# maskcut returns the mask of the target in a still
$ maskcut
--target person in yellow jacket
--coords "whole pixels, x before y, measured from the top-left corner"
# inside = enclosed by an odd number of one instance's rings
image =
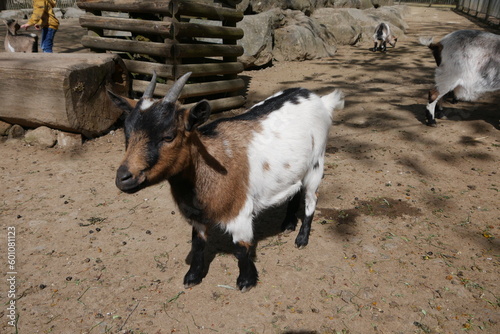
[[[33,0],[33,12],[30,18],[27,23],[22,25],[21,28],[27,29],[31,26],[34,26],[36,30],[41,30],[41,41],[40,45],[43,52],[52,53],[53,42],[55,34],[59,26],[59,21],[56,17],[54,13],[53,9],[56,5],[56,0]]]

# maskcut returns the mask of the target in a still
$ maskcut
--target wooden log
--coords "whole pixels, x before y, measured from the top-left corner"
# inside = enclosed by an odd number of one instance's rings
[[[208,100],[209,103],[211,107],[211,112],[213,113],[225,110],[228,110],[238,108],[242,106],[246,101],[244,97],[242,96],[231,96],[233,97],[219,98],[221,99]],[[184,107],[189,108],[193,107],[196,103],[192,103],[184,105]]]
[[[237,57],[242,55],[244,51],[242,46],[238,45],[209,44],[182,44],[174,44],[172,48],[172,54],[176,57],[183,58],[206,57],[215,57],[219,56],[228,57]]]
[[[92,12],[97,11],[107,11],[141,13],[148,13],[172,16],[171,6],[170,1],[148,1],[106,0],[81,0],[76,2],[77,6],[81,9]]]
[[[171,29],[171,21],[155,21],[108,17],[96,16],[87,14],[80,17],[79,22],[82,27],[92,29],[96,28],[121,31],[127,31],[139,34],[148,34],[159,35],[165,38],[172,38]]]
[[[187,23],[178,22],[173,24],[173,36],[178,37],[195,37],[214,38],[235,39],[235,40],[243,38],[245,32],[240,28],[219,26],[207,25],[205,24]]]
[[[227,80],[211,82],[198,83],[190,84],[186,84],[180,95],[180,99],[203,96],[236,91],[243,89],[246,85],[242,79],[235,79],[233,80]],[[133,90],[137,92],[144,92],[149,83],[150,82],[139,80],[133,80]],[[168,91],[171,87],[171,85],[158,83],[154,93],[158,96],[165,96]]]
[[[175,66],[141,61],[129,60],[124,60],[125,64],[130,72],[142,74],[152,74],[154,70],[160,78],[161,77],[173,80],[188,72],[192,72],[191,77],[210,76],[217,75],[236,74],[242,72],[244,69],[242,63],[238,62],[203,63],[201,64],[180,64]]]
[[[121,95],[129,96],[130,84],[128,73],[124,63],[119,56],[108,54],[89,54],[83,53],[61,54],[31,53],[0,53],[0,99],[2,106],[0,110],[0,118],[5,121],[29,127],[35,127],[43,125],[56,129],[72,132],[81,133],[88,137],[96,136],[104,132],[115,123],[123,112],[111,102],[106,92],[107,88]]]
[[[217,20],[229,22],[237,22],[243,20],[243,13],[237,10],[231,8],[219,7],[209,5],[190,0],[141,1],[117,0],[81,0],[76,2],[79,8],[90,11],[115,11],[141,13],[150,13],[170,16],[179,15],[203,17],[212,20]]]
[[[118,51],[164,57],[170,57],[172,53],[172,43],[160,43],[118,39],[92,36],[83,36],[81,42],[83,46],[93,49],[98,49]]]
[[[244,16],[242,12],[235,9],[230,8],[213,6],[196,2],[191,0],[172,0],[171,3],[172,12],[174,15],[197,16],[206,18],[210,20],[215,20],[227,22],[237,22],[242,20]]]

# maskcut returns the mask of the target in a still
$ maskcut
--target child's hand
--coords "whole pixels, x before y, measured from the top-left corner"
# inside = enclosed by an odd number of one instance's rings
[[[26,24],[21,25],[21,27],[19,28],[27,30],[30,26],[30,25],[26,23]]]

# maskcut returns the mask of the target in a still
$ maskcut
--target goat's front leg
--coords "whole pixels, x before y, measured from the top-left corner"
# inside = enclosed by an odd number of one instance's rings
[[[241,242],[235,242],[235,255],[238,260],[238,265],[240,273],[237,279],[237,286],[242,292],[246,292],[256,285],[258,280],[258,273],[255,265],[251,257],[251,245],[247,243]]]
[[[192,245],[191,254],[192,256],[190,268],[186,274],[184,278],[184,284],[185,288],[189,288],[202,282],[204,270],[204,253],[206,242],[206,236],[204,232],[200,232],[193,226],[192,235]]]

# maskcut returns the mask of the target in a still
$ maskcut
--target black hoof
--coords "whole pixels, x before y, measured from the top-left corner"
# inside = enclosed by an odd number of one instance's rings
[[[240,291],[242,292],[246,292],[248,291],[257,285],[258,277],[256,276],[243,277],[240,275],[237,280],[237,285]]]
[[[436,123],[435,119],[431,120],[428,120],[426,124],[431,127],[437,127],[437,123]]]
[[[196,273],[191,273],[189,272],[185,275],[184,280],[184,286],[185,288],[189,288],[199,284],[202,282],[202,276]]]
[[[304,236],[300,234],[296,237],[295,242],[295,244],[297,248],[301,249],[308,245],[308,236]]]

